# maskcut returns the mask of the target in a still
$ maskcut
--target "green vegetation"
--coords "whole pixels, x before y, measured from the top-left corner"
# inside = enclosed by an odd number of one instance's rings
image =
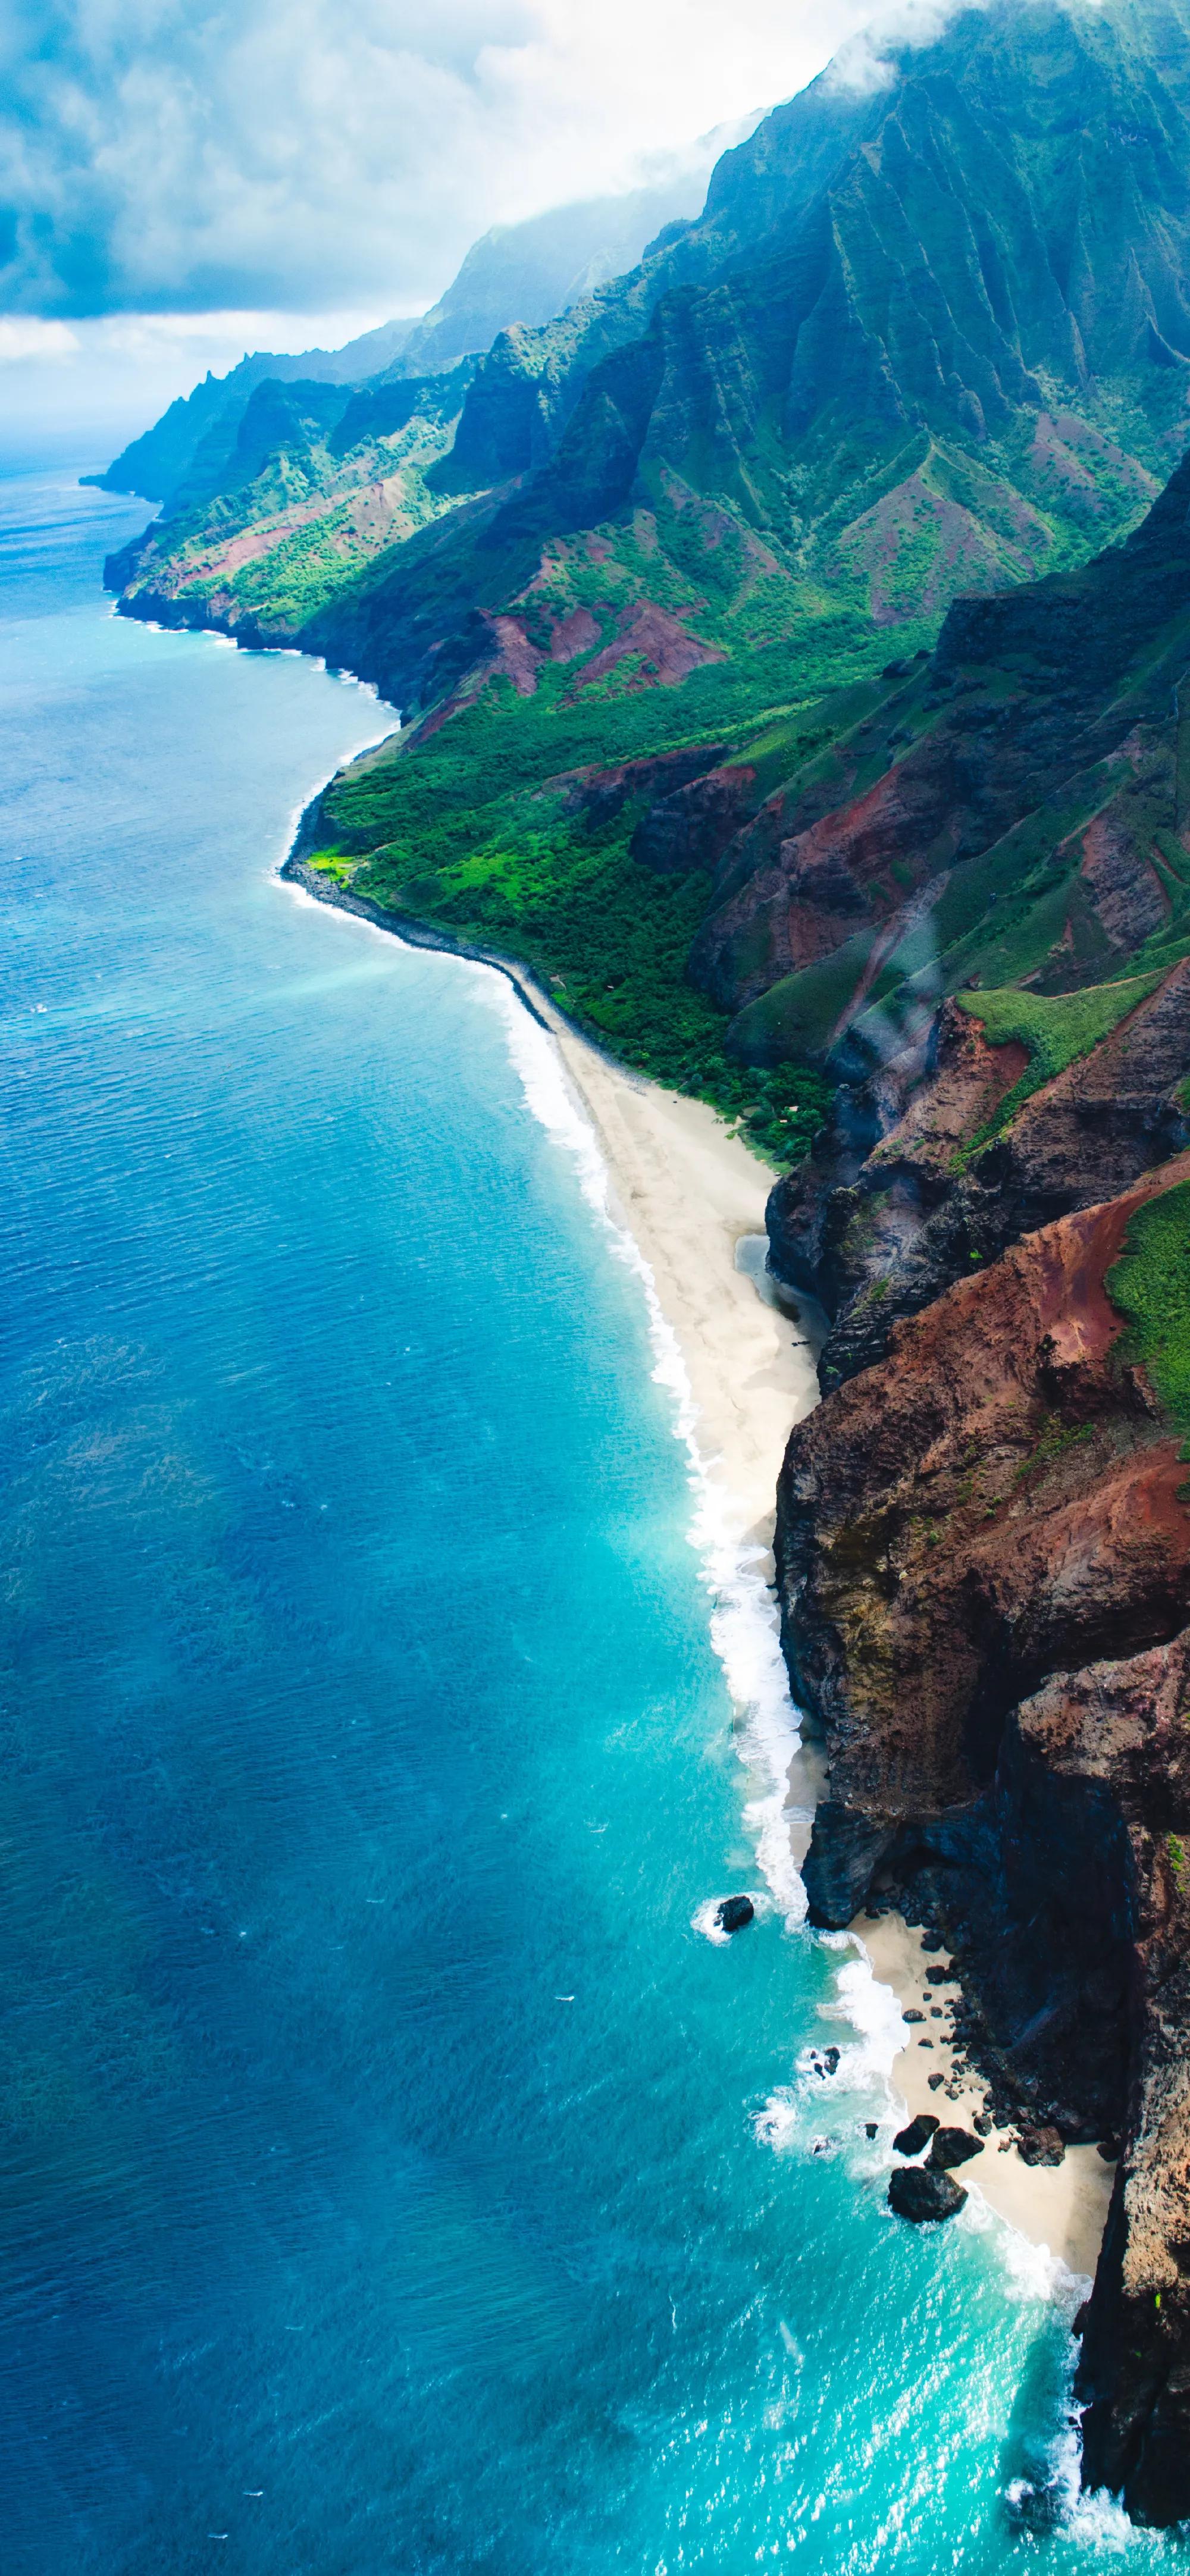
[[[1170,1834],[1167,1839],[1167,1849],[1171,1867],[1176,1878],[1180,1883],[1185,1871],[1185,1850],[1181,1840],[1176,1834]],[[1156,2303],[1160,2306],[1160,2297],[1158,2293]]]
[[[1124,1252],[1105,1277],[1108,1297],[1129,1326],[1117,1347],[1122,1361],[1142,1363],[1167,1415],[1181,1432],[1190,1432],[1190,1183],[1183,1183],[1143,1203],[1129,1223]]]
[[[1113,185],[1121,129],[1190,178],[1187,126],[1161,47],[1152,55],[1114,24],[1062,18],[1064,72],[1056,82],[1050,37],[1033,20],[1005,54],[978,18],[936,37],[937,94],[927,185],[922,155],[904,149],[900,69],[854,125],[826,87],[806,93],[794,162],[816,169],[811,203],[787,154],[786,110],[733,155],[711,213],[541,329],[514,326],[481,361],[335,380],[239,376],[234,408],[173,416],[166,447],[188,457],[125,595],[298,644],[376,682],[394,704],[431,711],[438,729],[365,757],[324,798],[325,847],[315,863],[392,909],[468,943],[491,945],[547,980],[578,1022],[628,1061],[741,1119],[762,1151],[782,1162],[803,1152],[830,1094],[824,1060],[851,1077],[923,1037],[941,994],[955,994],[1026,1065],[994,1115],[951,1167],[988,1144],[1033,1094],[1100,1042],[1190,946],[1190,710],[1175,695],[1187,662],[1185,580],[1170,517],[1141,580],[1134,530],[1184,441],[1185,388],[1174,363],[1155,365],[1149,320],[1132,311],[1137,261],[1158,303],[1179,297],[1190,230],[1171,216],[1159,242],[1139,201]],[[637,822],[668,785],[622,766],[697,747],[703,767],[746,767],[755,828],[733,851],[730,904],[708,872],[714,837],[689,840],[687,873],[658,874],[633,854]],[[1076,163],[1085,201],[1101,209],[1081,251],[1078,366],[1038,241],[1065,240]],[[977,202],[1029,351],[1030,384],[1002,375],[1001,326],[973,237],[945,209]],[[1008,591],[1029,603],[1017,617],[957,612],[944,651],[928,658],[956,593]],[[782,839],[852,809],[791,864],[793,936],[777,876],[768,872]],[[839,302],[829,331],[808,328],[826,222]]]
[[[634,793],[606,793],[591,773],[707,741],[748,751],[753,739],[783,770],[815,752],[834,715],[879,701],[879,679],[851,685],[836,702],[795,698],[798,680],[846,678],[874,661],[876,650],[844,616],[819,643],[816,662],[798,639],[695,672],[676,690],[639,689],[611,700],[575,687],[571,668],[543,665],[534,697],[520,698],[501,680],[427,740],[395,744],[349,769],[323,799],[326,845],[314,861],[370,899],[529,964],[581,1026],[627,1061],[669,1086],[708,1099],[777,1164],[799,1159],[822,1121],[833,1086],[794,1054],[767,1070],[743,1065],[724,1051],[729,1018],[686,980],[688,952],[708,907],[711,880],[701,871],[661,876],[633,858],[629,845],[638,816],[667,783],[652,772]]]
[[[990,1046],[999,1047],[1015,1041],[1027,1048],[1029,1065],[1004,1097],[995,1113],[964,1150],[964,1162],[1004,1130],[1027,1099],[1093,1048],[1156,987],[1160,974],[1156,972],[1053,997],[1011,988],[988,992],[960,992],[955,999],[981,1023]]]

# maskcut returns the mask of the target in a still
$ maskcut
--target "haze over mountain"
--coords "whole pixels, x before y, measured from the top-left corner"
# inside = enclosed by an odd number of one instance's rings
[[[472,247],[453,283],[425,315],[387,323],[335,350],[311,349],[293,355],[254,351],[222,378],[208,377],[188,398],[179,398],[154,428],[132,443],[101,479],[106,489],[135,491],[164,502],[177,492],[201,442],[215,432],[219,458],[228,458],[249,395],[267,379],[355,385],[380,372],[433,373],[468,353],[480,353],[509,324],[541,325],[635,261],[655,233],[702,210],[708,177],[719,153],[754,117],[700,139],[670,163],[653,185],[617,196],[560,207],[520,225],[496,227]]]
[[[929,44],[892,46],[879,80],[866,63],[823,75],[717,164],[702,217],[542,329],[503,332],[470,379],[436,373],[389,412],[301,398],[245,429],[246,447],[184,504],[142,555],[133,589],[159,615],[212,618],[267,640],[309,640],[378,679],[403,704],[429,701],[491,643],[493,617],[520,618],[521,644],[501,643],[524,663],[524,585],[547,583],[563,614],[610,598],[602,564],[614,559],[619,597],[683,619],[696,656],[758,643],[779,613],[847,603],[879,624],[940,615],[955,591],[1018,579],[1079,555],[1132,522],[1181,448],[1190,330],[1183,285],[1190,199],[1185,30],[1175,10],[1061,8],[1041,3],[963,12]]]

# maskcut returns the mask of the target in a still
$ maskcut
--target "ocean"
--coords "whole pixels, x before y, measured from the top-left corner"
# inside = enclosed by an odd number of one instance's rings
[[[1077,2496],[1068,2400],[1074,2285],[972,2204],[948,2230],[911,2232],[887,2212],[891,2011],[848,1938],[810,1933],[773,1833],[772,1773],[791,1720],[774,1695],[771,1620],[755,1575],[725,1564],[680,1374],[631,1247],[606,1218],[597,1155],[545,1038],[497,976],[323,911],[277,881],[297,809],[339,762],[393,722],[370,694],[312,664],[117,621],[99,589],[103,555],[148,515],[53,470],[0,484],[0,671],[5,1281],[0,1342],[3,1633],[0,1645],[0,2567],[47,2576],[661,2576],[789,2564],[805,2576],[1174,2567],[1186,2549]],[[704,1937],[713,1898],[752,1891],[758,1920],[731,1944]]]

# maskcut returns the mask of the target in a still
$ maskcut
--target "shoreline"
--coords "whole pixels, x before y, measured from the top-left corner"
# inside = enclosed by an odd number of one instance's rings
[[[813,1301],[769,1302],[757,1279],[756,1238],[766,1238],[765,1205],[776,1174],[731,1131],[710,1104],[668,1091],[628,1068],[580,1031],[523,964],[439,934],[349,892],[294,851],[283,865],[280,876],[333,908],[348,911],[412,945],[484,965],[503,975],[536,1023],[554,1039],[570,1082],[596,1135],[608,1173],[610,1214],[627,1231],[650,1269],[660,1310],[680,1347],[700,1425],[699,1451],[729,1513],[732,1540],[771,1553],[778,1473],[790,1430],[818,1402]]]
[[[925,2014],[924,2024],[909,2024],[888,2076],[893,2089],[905,2102],[909,2119],[924,2111],[971,2130],[976,2116],[985,2116],[986,2083],[966,2060],[960,2069],[948,2030],[948,2009],[961,1991],[956,1973],[931,1985],[926,1970],[952,1964],[947,1951],[924,1952],[922,1931],[892,1912],[876,1918],[860,1915],[848,1929],[867,1957],[878,1982],[891,1989],[901,2007]],[[957,2179],[1029,2242],[1045,2249],[1075,2276],[1094,2278],[1116,2169],[1093,2145],[1067,2146],[1061,2165],[1029,2166],[1017,2152],[1014,2129],[991,2126],[981,2154],[962,2167]]]
[[[521,963],[449,938],[350,893],[293,849],[279,873],[318,901],[354,914],[411,945],[465,958],[502,974],[534,1021],[555,1040],[568,1079],[595,1134],[608,1177],[609,1215],[630,1236],[651,1274],[658,1307],[680,1350],[697,1416],[699,1452],[723,1515],[722,1534],[732,1549],[754,1551],[758,1577],[771,1579],[777,1479],[790,1431],[820,1400],[815,1364],[818,1319],[811,1299],[781,1306],[761,1288],[766,1203],[773,1175],[706,1103],[672,1093],[621,1064],[580,1031]],[[1009,2130],[991,2130],[983,2154],[962,2169],[962,2184],[1028,2242],[1047,2251],[1075,2276],[1094,2276],[1115,2171],[1092,2147],[1068,2147],[1060,2167],[1027,2166]],[[930,1987],[922,1934],[892,1914],[855,1920],[850,1931],[876,1978],[901,2006],[926,2013],[926,2026],[908,2025],[887,2079],[911,2118],[924,2110],[968,2127],[984,2112],[985,2086],[975,2071],[958,2074],[945,2016],[958,1982]],[[820,1754],[805,1739],[781,1773],[781,1831],[796,1866],[805,1856],[813,1808],[822,1785]]]

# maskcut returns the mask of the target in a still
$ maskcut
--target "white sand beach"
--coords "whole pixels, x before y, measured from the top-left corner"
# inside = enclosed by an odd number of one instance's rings
[[[987,2137],[982,2155],[963,2166],[957,2178],[1032,2243],[1045,2246],[1075,2274],[1094,2275],[1107,2216],[1115,2169],[1092,2145],[1068,2147],[1060,2166],[1030,2166],[1022,2160],[1008,2130],[994,2128]],[[984,2111],[985,2087],[977,2076],[956,2074],[954,2049],[947,2035],[949,2014],[960,1988],[954,1979],[932,1986],[925,1975],[929,1966],[950,1965],[945,1953],[924,1954],[921,1932],[893,1913],[874,1920],[861,1916],[853,1926],[880,1981],[893,1989],[903,2009],[913,2007],[929,2015],[924,2025],[906,2025],[904,2046],[893,2065],[891,2081],[912,2115],[929,2110],[946,2121],[970,2129],[976,2114]],[[942,2074],[944,2084],[931,2090],[930,2074]],[[947,2090],[957,2083],[957,2097]],[[943,2018],[931,2016],[940,2006]]]
[[[789,1431],[819,1400],[814,1358],[819,1317],[809,1299],[790,1317],[765,1301],[738,1255],[742,1243],[759,1266],[765,1201],[774,1176],[706,1104],[673,1095],[619,1067],[590,1046],[545,1004],[565,1064],[596,1131],[611,1177],[614,1206],[652,1269],[660,1305],[679,1342],[700,1416],[700,1444],[738,1508],[737,1536],[771,1544],[776,1482]],[[1046,2248],[1075,2274],[1094,2274],[1115,2172],[1093,2146],[1069,2147],[1059,2167],[1028,2166],[1007,2132],[993,2129],[980,2156],[962,2169],[961,2181],[1029,2241]],[[977,2077],[957,2077],[946,2009],[959,1992],[955,1982],[931,1987],[919,1933],[893,1914],[854,1925],[879,1981],[892,1989],[902,2006],[927,2012],[925,2025],[909,2025],[891,2077],[911,2116],[925,2110],[967,2128],[984,2109],[985,2089]],[[809,1836],[804,1817],[821,1782],[819,1759],[812,1745],[795,1759],[789,1803],[804,1819],[792,1825],[795,1858],[801,1862]]]
[[[551,1010],[549,1015],[566,1067],[595,1129],[611,1178],[613,1206],[652,1269],[658,1301],[682,1351],[700,1418],[699,1445],[738,1509],[737,1537],[771,1543],[777,1479],[790,1428],[818,1403],[812,1300],[789,1315],[767,1301],[736,1256],[742,1244],[755,1272],[763,1262],[764,1206],[775,1176],[706,1103],[673,1094],[614,1065]]]

